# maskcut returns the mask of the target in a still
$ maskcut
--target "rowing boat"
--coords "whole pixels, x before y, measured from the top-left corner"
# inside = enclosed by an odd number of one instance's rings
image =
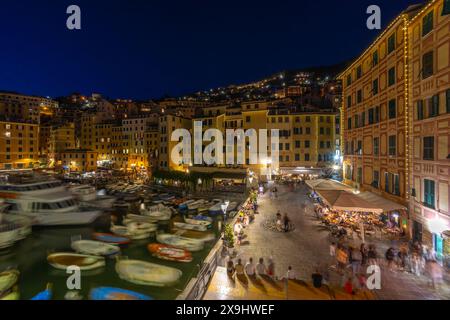
[[[207,220],[194,219],[186,218],[184,219],[185,223],[195,225],[202,225],[206,227],[210,227],[212,222]]]
[[[18,270],[6,270],[8,271],[1,272],[0,275],[0,296],[1,296],[7,292],[12,289],[13,286],[17,283],[19,279],[20,273]]]
[[[94,233],[93,236],[94,239],[100,241],[108,243],[122,245],[130,243],[131,241],[129,238],[124,236],[107,233]]]
[[[174,222],[174,226],[181,229],[191,230],[200,231],[206,231],[207,229],[208,228],[204,225],[198,224],[192,224],[180,222]]]
[[[80,254],[72,253],[66,253],[62,252],[60,253],[55,253],[48,255],[47,260],[53,267],[57,269],[66,270],[70,266],[76,266],[80,268],[80,270],[90,270],[102,267],[105,265],[105,258],[97,256]]]
[[[107,287],[98,287],[91,290],[90,295],[90,300],[153,300],[153,298],[149,296],[129,290],[119,288]]]
[[[79,240],[72,242],[71,247],[77,252],[83,254],[87,254],[103,256],[107,256],[116,254],[120,252],[120,247],[99,241],[89,240]]]
[[[112,231],[115,235],[124,237],[128,238],[132,240],[140,240],[149,238],[151,236],[151,232],[132,232],[128,227],[124,226],[112,226],[111,229],[111,233]]]
[[[150,253],[154,256],[160,259],[172,261],[183,262],[192,262],[192,254],[188,251],[184,249],[177,248],[173,246],[164,244],[156,243],[152,243],[147,246]]]
[[[178,281],[182,275],[182,271],[174,268],[138,260],[121,260],[116,263],[116,271],[122,279],[136,284],[152,286],[166,286],[171,285]]]
[[[158,234],[157,237],[157,241],[161,243],[171,245],[175,247],[191,251],[193,252],[202,250],[204,246],[204,245],[203,241],[180,236],[171,234]]]

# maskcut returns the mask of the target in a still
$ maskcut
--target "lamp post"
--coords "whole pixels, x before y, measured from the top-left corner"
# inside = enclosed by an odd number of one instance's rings
[[[224,216],[224,224],[226,221],[227,217],[226,212],[227,214],[227,208],[229,204],[229,202],[227,199],[222,205],[221,203],[221,208],[223,212]]]

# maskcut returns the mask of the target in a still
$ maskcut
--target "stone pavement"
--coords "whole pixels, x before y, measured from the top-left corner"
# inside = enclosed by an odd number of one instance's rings
[[[313,204],[306,195],[309,190],[307,186],[299,186],[297,190],[291,191],[285,186],[278,186],[278,199],[270,199],[268,192],[259,198],[259,213],[255,217],[255,221],[245,229],[246,236],[241,245],[235,249],[236,253],[235,260],[241,258],[244,264],[251,256],[256,264],[260,256],[267,262],[268,258],[272,257],[275,263],[275,275],[280,278],[284,277],[289,265],[291,265],[296,274],[297,278],[309,283],[311,282],[311,275],[318,266],[322,272],[329,269],[329,278],[330,286],[337,288],[342,286],[343,277],[336,272],[329,268],[331,261],[329,254],[329,248],[330,238],[329,233],[316,218],[313,212]],[[443,285],[440,290],[435,290],[429,287],[427,277],[419,277],[402,271],[392,272],[382,267],[382,288],[373,293],[380,299],[450,299],[450,290],[448,285]],[[269,219],[275,219],[275,214],[279,209],[282,214],[287,213],[295,228],[294,230],[286,233],[268,230],[263,223]],[[377,245],[379,255],[384,257],[385,248],[393,244],[386,240],[366,239],[367,244],[373,243]],[[359,239],[354,239],[354,245],[359,245]],[[306,213],[302,208],[302,204],[306,204]],[[226,261],[221,261],[223,267]]]

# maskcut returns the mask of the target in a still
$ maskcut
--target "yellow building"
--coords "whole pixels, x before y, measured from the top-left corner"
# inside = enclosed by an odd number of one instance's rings
[[[192,126],[191,118],[186,118],[176,115],[166,114],[159,117],[159,123],[159,168],[163,170],[171,170],[186,171],[188,168],[188,166],[179,164],[172,161],[171,156],[171,150],[179,143],[171,140],[171,134],[177,129],[184,129],[191,130]]]
[[[3,120],[16,121],[20,121],[36,123],[40,123],[40,114],[49,115],[53,114],[53,112],[58,105],[58,103],[52,99],[35,96],[31,96],[10,92],[0,92],[0,114]]]
[[[73,149],[76,147],[75,140],[75,128],[74,123],[67,123],[63,125],[51,126],[48,141],[48,156],[51,163],[57,162],[61,160],[60,153],[67,149]]]
[[[71,172],[92,172],[97,170],[97,153],[91,150],[83,149],[68,149],[61,152],[61,164],[57,167],[66,171]]]
[[[418,10],[414,7],[405,11],[396,18],[364,52],[339,77],[343,84],[343,102],[341,110],[342,124],[342,135],[344,159],[344,182],[362,190],[374,191],[390,199],[406,205],[408,197],[407,185],[409,170],[409,164],[406,145],[408,140],[408,96],[407,65],[408,59],[407,44],[407,26],[409,18]]]
[[[447,8],[444,12],[444,0],[435,0],[428,3],[408,24],[409,52],[409,71],[410,87],[409,93],[410,107],[410,144],[411,174],[410,181],[412,190],[410,200],[413,239],[422,242],[435,250],[439,259],[445,253],[450,254],[450,232],[447,232],[447,242],[445,242],[445,231],[450,230],[449,190],[450,178],[450,137],[450,5],[447,0]]]
[[[38,130],[38,125],[36,124],[17,122],[10,122],[0,121],[0,170],[22,169],[35,167],[39,164],[38,147],[39,147],[38,142],[39,135]]]

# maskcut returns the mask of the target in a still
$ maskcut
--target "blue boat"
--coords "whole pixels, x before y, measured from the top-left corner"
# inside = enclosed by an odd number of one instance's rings
[[[90,300],[153,300],[153,298],[149,296],[132,291],[118,288],[110,287],[99,287],[91,290],[90,295]]]
[[[33,300],[51,300],[53,295],[53,293],[51,289],[51,285],[49,283],[47,286],[47,289],[39,293],[32,298],[30,299]]]

